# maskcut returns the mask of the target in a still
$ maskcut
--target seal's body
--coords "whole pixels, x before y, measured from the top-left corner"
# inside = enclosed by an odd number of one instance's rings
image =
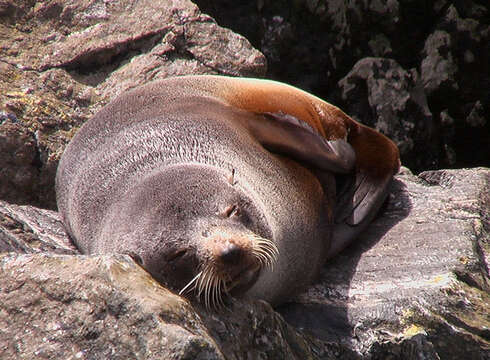
[[[372,218],[386,197],[388,186],[399,165],[398,150],[392,142],[382,135],[355,122],[335,107],[298,89],[271,81],[210,76],[187,76],[151,83],[124,94],[109,104],[81,128],[63,154],[57,173],[56,186],[58,206],[70,236],[83,253],[128,253],[159,281],[184,292],[193,290],[209,304],[220,304],[223,292],[263,299],[275,304],[300,291],[313,280],[326,259],[345,247]],[[344,178],[341,192],[337,179],[339,173]]]

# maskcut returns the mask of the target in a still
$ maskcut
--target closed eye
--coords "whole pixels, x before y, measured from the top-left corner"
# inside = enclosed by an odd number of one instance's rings
[[[184,256],[187,252],[187,250],[185,249],[182,249],[178,250],[169,255],[166,259],[169,262],[173,262]]]

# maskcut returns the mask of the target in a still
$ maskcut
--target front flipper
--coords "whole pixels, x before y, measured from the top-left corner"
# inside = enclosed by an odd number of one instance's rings
[[[272,152],[281,154],[309,165],[320,170],[329,171],[336,173],[347,173],[352,172],[355,166],[356,157],[353,148],[344,140],[328,140],[320,134],[307,123],[291,115],[282,113],[264,113],[259,115],[255,119],[250,121],[246,126],[256,139],[267,149]]]
[[[335,209],[332,242],[326,258],[330,258],[336,255],[346,247],[359,235],[374,218],[384,202],[389,192],[392,177],[387,176],[377,181],[367,175],[360,172],[357,172],[349,176],[345,182],[336,197],[337,202]]]
[[[348,245],[354,238],[360,234],[373,219],[381,207],[389,193],[390,185],[394,174],[398,171],[400,164],[398,149],[394,143],[383,135],[372,129],[352,121],[349,136],[349,142],[354,148],[356,155],[356,168],[352,176],[346,178],[343,185],[337,195],[337,201],[334,219],[334,225],[331,248],[327,256],[329,258],[335,255]]]

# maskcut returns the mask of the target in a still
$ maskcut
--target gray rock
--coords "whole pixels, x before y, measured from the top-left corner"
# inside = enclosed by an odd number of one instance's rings
[[[457,73],[458,69],[451,52],[451,37],[446,31],[437,30],[428,37],[425,43],[423,53],[424,57],[421,64],[421,76],[425,91],[429,95],[433,93],[434,91],[446,88],[450,90],[458,90],[459,87],[454,75]]]
[[[320,281],[303,294],[277,309],[280,315],[263,302],[232,301],[227,308],[217,312],[204,310],[197,302],[192,304],[163,288],[126,256],[104,256],[56,255],[52,253],[74,254],[56,212],[0,202],[0,249],[7,250],[0,258],[0,358],[28,358],[36,354],[51,358],[113,358],[294,359],[381,359],[488,359],[490,355],[490,320],[488,316],[490,247],[490,169],[477,169],[433,171],[414,176],[406,170],[396,180],[384,211],[356,243],[324,267]]]
[[[328,358],[359,359],[353,351],[335,344],[327,345],[320,341],[309,341],[291,327],[266,303],[259,302],[252,304],[235,302],[219,312],[210,312],[190,303],[162,287],[127,256],[107,256],[95,257],[41,254],[31,255],[6,253],[0,256],[0,325],[0,359],[17,359],[41,357],[48,359],[242,359],[301,359]]]
[[[38,208],[31,206],[21,206],[0,201],[0,253],[12,252],[22,254],[50,253],[61,254],[69,254],[74,255],[79,253],[68,237],[61,219],[58,213],[54,211]]]
[[[306,332],[331,341],[335,339],[375,358],[384,358],[398,354],[395,358],[421,359],[425,357],[431,359],[487,359],[490,354],[490,339],[488,310],[490,302],[489,281],[490,249],[490,169],[469,169],[465,170],[445,170],[421,173],[418,177],[411,175],[399,175],[391,193],[389,202],[384,212],[350,248],[325,267],[319,283],[300,296],[295,302],[284,307],[283,314],[288,321]],[[404,353],[408,347],[415,352],[411,355]]]
[[[0,357],[5,359],[28,358],[66,359],[224,359],[216,344],[206,333],[201,320],[188,303],[155,283],[148,274],[127,258],[118,258],[42,255],[7,255],[0,258],[1,274],[0,285],[2,301],[0,307],[0,322],[2,326],[0,333]]]

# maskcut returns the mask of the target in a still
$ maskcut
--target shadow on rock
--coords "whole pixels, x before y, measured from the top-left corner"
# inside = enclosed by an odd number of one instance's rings
[[[377,217],[361,236],[352,244],[335,258],[329,261],[322,270],[319,281],[315,284],[305,293],[276,309],[288,323],[310,335],[325,341],[334,342],[350,343],[354,334],[354,328],[358,320],[350,311],[350,305],[352,298],[350,291],[353,282],[360,282],[353,279],[356,273],[367,271],[363,276],[369,276],[369,269],[359,269],[359,262],[365,256],[369,260],[362,267],[377,268],[375,256],[366,253],[377,246],[389,231],[398,223],[409,215],[412,205],[405,184],[396,178],[392,185],[392,189],[387,201]],[[377,286],[375,282],[370,286]]]

